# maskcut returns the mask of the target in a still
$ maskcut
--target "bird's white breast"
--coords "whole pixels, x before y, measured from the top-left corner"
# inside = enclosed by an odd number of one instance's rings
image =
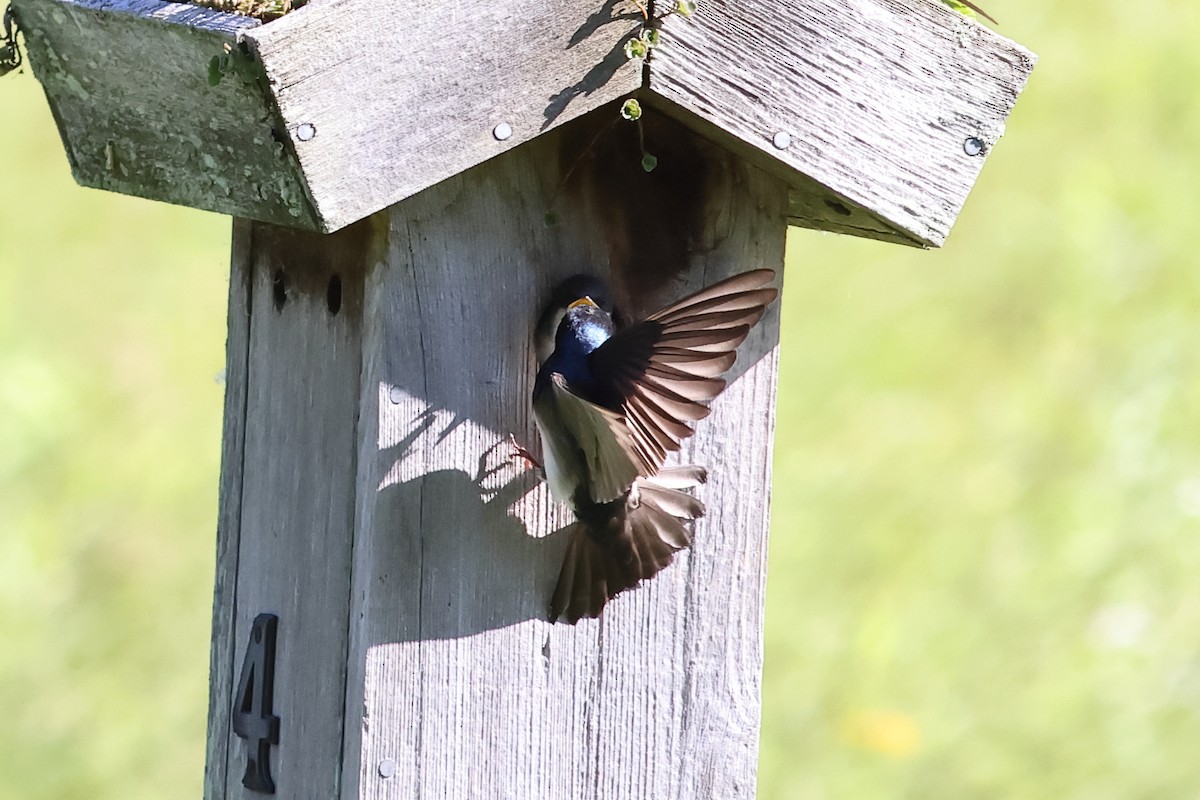
[[[547,481],[552,494],[559,502],[570,503],[577,486],[563,466],[564,463],[569,463],[567,457],[558,451],[556,443],[562,440],[562,433],[557,435],[548,431],[539,414],[535,413],[534,418],[543,447],[543,465]]]

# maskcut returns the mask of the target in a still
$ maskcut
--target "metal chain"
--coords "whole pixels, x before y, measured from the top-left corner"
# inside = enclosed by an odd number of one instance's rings
[[[0,36],[0,78],[21,66],[22,60],[21,52],[17,43],[17,36],[20,30],[10,4],[4,11],[2,22],[2,36]]]

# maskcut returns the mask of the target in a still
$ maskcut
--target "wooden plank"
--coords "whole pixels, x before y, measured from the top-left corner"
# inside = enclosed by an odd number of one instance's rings
[[[204,797],[210,799],[224,796],[228,755],[227,742],[234,682],[236,644],[233,640],[240,536],[250,333],[250,307],[252,240],[253,225],[246,219],[233,220],[226,353],[224,408],[213,614],[213,630],[210,655],[210,684]]]
[[[313,228],[317,225],[285,136],[276,132],[270,97],[258,83],[231,75],[212,87],[208,81],[208,62],[241,34],[258,26],[258,21],[191,5],[144,0],[13,0],[34,73],[46,91],[76,180],[82,185],[291,226]]]
[[[324,229],[332,231],[401,200],[639,87],[641,66],[626,61],[620,47],[637,24],[614,3],[580,3],[575,0],[508,0],[502,3],[447,4],[438,0],[417,0],[401,3],[372,0],[343,0],[307,6],[265,26],[244,33],[260,55]],[[492,132],[502,122],[512,134],[502,142]]]
[[[35,72],[45,87],[77,180],[86,185],[302,228],[334,231],[640,87],[644,78],[639,63],[625,61],[620,45],[637,26],[637,13],[613,1],[596,7],[564,0],[528,0],[459,6],[424,0],[402,4],[360,0],[316,1],[270,24],[191,5],[144,0],[14,0]],[[942,244],[1033,65],[1032,54],[942,5],[925,0],[712,0],[691,21],[670,17],[648,75],[648,102],[790,184],[794,224],[924,246]],[[215,88],[207,85],[208,60],[243,39],[255,48],[270,82],[228,74]],[[982,143],[980,155],[968,154],[967,140]],[[505,140],[493,135],[501,123],[512,132]],[[148,63],[154,65],[154,81],[143,80]],[[776,134],[787,134],[787,146],[775,147]]]
[[[581,120],[507,156],[454,177],[391,209],[389,262],[368,278],[357,524],[355,534],[343,800],[359,798],[748,798],[754,796],[760,698],[763,589],[773,420],[778,306],[773,307],[738,360],[739,379],[718,401],[686,453],[713,471],[701,494],[711,511],[696,527],[696,546],[650,584],[614,599],[600,619],[552,626],[544,618],[566,543],[560,530],[570,517],[530,475],[505,462],[509,431],[531,442],[532,324],[554,283],[579,269],[612,276],[624,308],[649,309],[735,271],[764,266],[782,270],[788,194],[784,183],[737,161],[660,116],[644,133],[661,166],[649,175],[641,171],[636,126]]]
[[[828,189],[830,201],[849,204],[850,214],[798,216],[797,220],[815,227],[874,236],[873,218],[887,222],[893,238],[928,247],[942,244],[1037,59],[1020,46],[939,3],[925,0],[708,0],[690,21],[677,16],[667,18],[650,70],[649,89],[677,113],[694,115],[710,124],[709,134],[738,154],[793,184],[800,174]],[[975,137],[984,144],[980,155],[969,155],[965,143]],[[790,137],[784,148],[774,146],[777,132]]]
[[[339,789],[355,480],[357,416],[361,362],[363,276],[382,239],[369,220],[332,237],[307,234],[260,224],[253,227],[248,299],[248,336],[235,591],[218,596],[216,637],[232,637],[213,645],[233,658],[222,657],[213,667],[229,675],[215,675],[207,798],[256,798],[242,786],[247,747],[229,728],[228,712],[252,621],[261,612],[279,616],[275,680],[275,713],[280,719],[280,743],[272,750],[271,771],[280,797],[330,798]],[[239,497],[227,483],[221,517],[229,518]],[[217,769],[225,761],[223,783]]]
[[[814,181],[810,181],[807,188],[798,188],[804,181],[794,181],[789,194],[789,225],[868,238],[900,244],[915,245],[914,241],[896,230],[885,221],[846,198],[830,191]]]

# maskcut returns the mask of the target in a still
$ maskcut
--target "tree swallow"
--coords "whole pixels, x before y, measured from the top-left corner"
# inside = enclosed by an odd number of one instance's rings
[[[570,304],[576,300],[585,297],[589,298],[606,313],[615,318],[612,294],[608,285],[600,279],[586,274],[577,274],[561,282],[555,289],[537,325],[535,332],[535,350],[538,365],[544,364],[553,352],[558,328]]]
[[[673,554],[692,542],[687,523],[704,515],[704,504],[686,492],[707,479],[703,466],[663,467],[668,453],[680,450],[680,441],[694,434],[690,424],[709,415],[708,405],[727,385],[719,376],[734,364],[737,349],[779,292],[770,285],[775,272],[764,269],[738,274],[689,296],[640,321],[618,330],[611,315],[611,294],[600,280],[577,275],[560,286],[539,325],[539,340],[548,338],[545,330],[556,329],[552,347],[543,340],[538,347],[542,360],[533,391],[533,411],[543,446],[544,470],[553,496],[572,507],[577,521],[568,529],[569,542],[551,604],[550,620],[564,619],[573,624],[583,617],[597,617],[609,599],[658,573],[673,561]]]

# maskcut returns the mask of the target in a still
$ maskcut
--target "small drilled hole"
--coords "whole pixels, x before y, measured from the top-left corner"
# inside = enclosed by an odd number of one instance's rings
[[[281,311],[286,303],[287,299],[287,289],[285,276],[282,270],[278,270],[274,273],[273,280],[273,296],[274,306],[277,311]]]
[[[825,200],[825,205],[838,214],[844,216],[850,216],[852,213],[850,209],[840,202],[833,200]]]
[[[327,305],[329,310],[332,315],[337,315],[342,305],[342,285],[340,277],[336,274],[331,276],[327,289]]]

